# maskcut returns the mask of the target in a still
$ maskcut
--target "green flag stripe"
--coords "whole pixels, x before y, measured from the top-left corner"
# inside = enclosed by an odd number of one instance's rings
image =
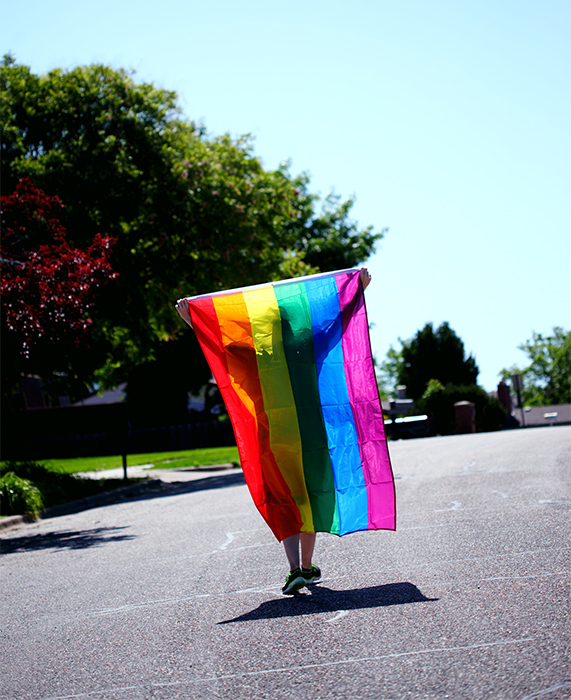
[[[334,483],[326,431],[323,419],[319,394],[309,301],[304,287],[301,283],[274,287],[281,318],[283,343],[298,417],[302,447],[304,475],[311,505],[315,531],[323,531],[338,534],[339,526]]]

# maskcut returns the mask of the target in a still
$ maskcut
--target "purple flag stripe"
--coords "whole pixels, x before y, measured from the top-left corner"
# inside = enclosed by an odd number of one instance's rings
[[[368,498],[369,528],[396,529],[396,510],[394,484],[391,465],[386,447],[382,409],[377,389],[368,331],[368,324],[363,292],[358,272],[351,274],[335,277],[338,289],[343,328],[342,341],[345,369],[349,398],[354,417]]]

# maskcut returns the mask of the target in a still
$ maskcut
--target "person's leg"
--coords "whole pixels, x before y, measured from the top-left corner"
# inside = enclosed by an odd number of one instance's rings
[[[290,571],[287,576],[285,584],[282,589],[282,592],[287,595],[292,595],[296,594],[298,590],[302,588],[307,584],[300,568],[300,535],[298,534],[289,537],[283,540],[285,550],[290,566]]]
[[[297,535],[293,535],[284,539],[283,543],[290,567],[290,572],[300,568],[300,555],[299,551],[300,537],[298,533]]]
[[[311,569],[312,564],[312,560],[316,539],[316,533],[312,532],[302,532],[299,536],[301,544],[301,564],[303,569],[307,570]]]
[[[312,563],[312,559],[316,540],[316,533],[300,533],[301,549],[302,575],[308,585],[315,582],[321,578],[321,570],[316,565]]]

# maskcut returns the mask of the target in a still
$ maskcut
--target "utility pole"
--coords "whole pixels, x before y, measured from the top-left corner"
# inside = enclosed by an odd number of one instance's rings
[[[523,406],[521,396],[521,392],[523,389],[523,374],[515,374],[511,376],[512,384],[513,388],[516,393],[518,401],[518,407],[521,409],[522,427],[525,427],[524,407]]]

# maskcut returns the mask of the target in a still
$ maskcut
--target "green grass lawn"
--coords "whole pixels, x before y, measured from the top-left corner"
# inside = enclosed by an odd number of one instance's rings
[[[159,453],[135,454],[127,456],[127,467],[151,464],[157,469],[213,465],[228,463],[239,463],[238,451],[236,447],[223,447],[219,448],[209,448]],[[92,457],[82,458],[41,460],[47,469],[67,474],[89,471],[96,471],[122,467],[122,459],[120,455],[113,456]]]

